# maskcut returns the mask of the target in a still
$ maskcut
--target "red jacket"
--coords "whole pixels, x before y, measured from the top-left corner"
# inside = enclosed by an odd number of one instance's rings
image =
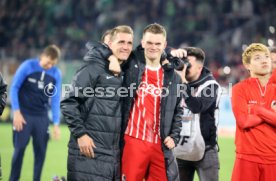
[[[249,78],[237,84],[233,87],[232,96],[232,108],[234,115],[236,119],[236,138],[235,136],[236,152],[237,158],[239,158],[254,162],[266,164],[276,164],[276,112],[271,108],[272,104],[276,101],[276,83],[275,85],[271,79],[265,87],[261,86],[257,78]]]

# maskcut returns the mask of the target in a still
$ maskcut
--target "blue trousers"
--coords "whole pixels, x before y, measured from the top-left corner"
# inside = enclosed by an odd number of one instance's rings
[[[45,160],[47,145],[49,138],[49,133],[48,129],[49,125],[49,120],[48,116],[33,116],[22,114],[27,124],[23,125],[23,130],[19,132],[14,130],[13,131],[13,139],[14,151],[12,160],[12,164],[10,176],[10,181],[18,181],[20,177],[22,165],[24,154],[26,147],[29,142],[31,136],[33,142],[34,162],[34,172],[33,181],[40,181],[44,160]]]

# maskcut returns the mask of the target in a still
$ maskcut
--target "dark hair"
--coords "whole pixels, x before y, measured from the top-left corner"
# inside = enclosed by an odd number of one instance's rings
[[[48,46],[43,50],[42,54],[43,54],[50,57],[50,58],[54,60],[55,59],[57,59],[57,61],[60,57],[61,52],[59,47],[53,44]]]
[[[187,50],[187,54],[188,56],[192,56],[196,57],[197,61],[200,61],[203,65],[205,61],[205,55],[204,51],[200,48],[194,47],[186,47],[188,48],[184,48]]]

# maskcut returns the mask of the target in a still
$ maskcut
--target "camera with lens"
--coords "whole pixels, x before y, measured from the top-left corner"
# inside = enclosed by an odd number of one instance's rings
[[[181,58],[170,56],[167,57],[167,58],[170,62],[172,64],[173,68],[180,71],[183,70],[184,66],[184,64],[187,68],[188,70],[191,66],[191,65],[189,61],[188,61],[186,57]]]

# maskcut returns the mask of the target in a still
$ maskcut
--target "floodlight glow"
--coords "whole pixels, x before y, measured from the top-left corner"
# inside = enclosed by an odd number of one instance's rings
[[[269,32],[273,34],[275,33],[275,29],[274,26],[269,26]]]
[[[225,66],[223,69],[224,74],[228,75],[229,73],[230,75],[231,70],[232,69],[228,66]]]
[[[268,39],[268,44],[271,48],[274,44],[274,41],[272,39]]]

